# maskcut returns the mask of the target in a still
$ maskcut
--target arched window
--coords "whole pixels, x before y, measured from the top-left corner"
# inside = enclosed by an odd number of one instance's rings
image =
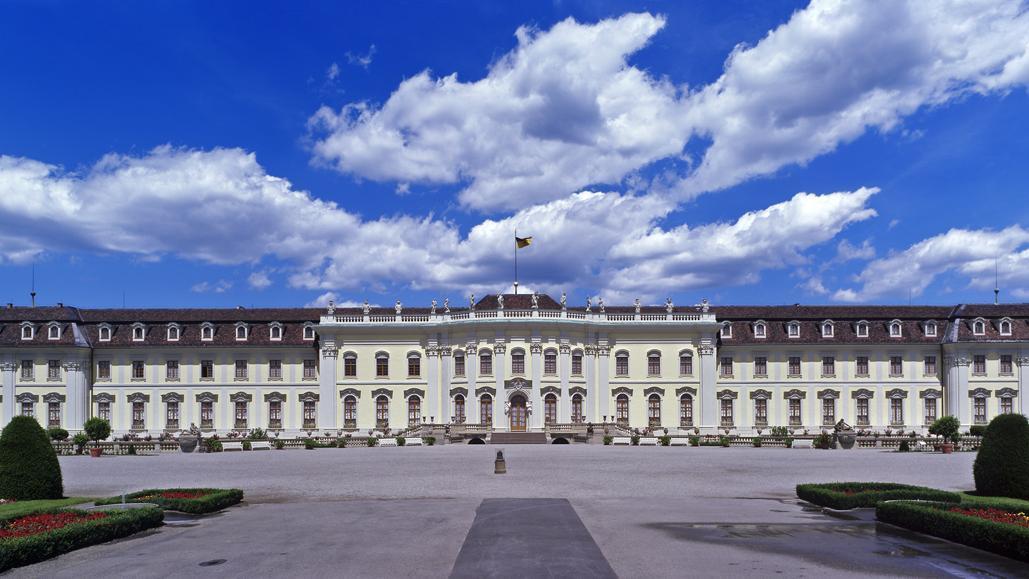
[[[347,396],[344,400],[344,428],[351,429],[357,429],[357,399],[353,396]]]
[[[930,321],[925,324],[925,335],[929,337],[933,337],[937,335],[937,325],[934,321]]]
[[[983,335],[985,332],[985,326],[984,322],[980,321],[975,321],[973,324],[973,333],[976,335]]]
[[[862,321],[857,323],[856,328],[856,333],[857,337],[869,337],[869,326],[867,322]]]
[[[1004,320],[1000,323],[999,327],[1000,335],[1007,336],[1011,335],[1011,321]]]
[[[315,334],[314,327],[310,325],[305,325],[303,335],[304,340],[314,340]]]
[[[693,425],[693,400],[692,396],[686,394],[680,397],[680,427],[689,427]]]
[[[281,341],[282,337],[282,326],[276,323],[270,326],[269,333],[270,340],[275,341]]]
[[[616,399],[616,423],[623,425],[627,425],[629,420],[629,397],[625,394],[620,394]]]
[[[480,353],[480,375],[493,375],[492,360],[492,352],[487,350]]]
[[[26,323],[21,326],[21,338],[24,340],[30,340],[34,338],[34,327],[30,324]]]
[[[170,325],[167,329],[167,341],[178,341],[180,337],[180,330],[179,326],[175,325]]]
[[[454,397],[454,413],[453,422],[456,424],[463,424],[465,421],[465,399],[463,395],[459,394]]]
[[[389,373],[389,355],[383,351],[376,354],[376,377],[388,377]]]
[[[822,325],[822,337],[826,338],[830,338],[834,336],[834,327],[832,321],[825,321]]]
[[[236,326],[235,332],[235,336],[236,340],[242,341],[247,339],[247,326],[240,324]]]
[[[724,322],[721,328],[721,338],[732,338],[732,327],[731,322]]]
[[[654,351],[649,352],[647,357],[648,361],[648,376],[660,376],[661,372],[661,357],[660,352]]]
[[[615,372],[616,376],[628,376],[629,372],[629,356],[627,352],[621,351],[616,354],[616,365]]]
[[[412,396],[408,398],[408,426],[417,426],[421,420],[421,399],[417,396]]]
[[[552,424],[557,422],[557,398],[555,394],[551,393],[546,395],[544,402],[544,416],[546,424]]]
[[[525,372],[525,354],[523,350],[519,349],[514,349],[511,354],[511,359],[512,375],[523,375]]]
[[[201,337],[202,341],[209,341],[213,340],[213,327],[209,324],[205,324],[201,330]]]
[[[389,398],[384,395],[380,395],[376,400],[376,428],[383,429],[388,427],[389,423]]]
[[[756,338],[765,338],[767,334],[766,333],[766,324],[763,322],[757,322],[754,326],[754,334]]]
[[[420,356],[417,352],[413,352],[408,354],[408,377],[416,377],[420,376]]]
[[[648,425],[651,427],[659,427],[661,424],[661,399],[659,395],[655,393],[650,395],[648,398]]]
[[[483,394],[480,398],[480,420],[482,425],[491,425],[493,417],[493,400],[491,396],[487,394]]]
[[[139,325],[134,326],[132,331],[133,341],[144,341],[145,332],[143,326]]]
[[[571,418],[573,423],[581,423],[584,421],[583,408],[583,398],[581,394],[575,394],[572,398]]]
[[[61,331],[59,324],[51,324],[48,329],[48,339],[53,340],[59,340]]]
[[[895,321],[890,323],[890,337],[900,337],[902,334],[902,327],[900,321]]]
[[[99,329],[99,341],[111,341],[111,328],[106,326],[101,326]]]
[[[787,325],[788,335],[789,338],[799,338],[800,334],[800,326],[799,322],[791,322]]]

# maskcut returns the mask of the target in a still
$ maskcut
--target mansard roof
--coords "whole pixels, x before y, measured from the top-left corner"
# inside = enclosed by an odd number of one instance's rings
[[[140,322],[148,324],[154,323],[227,322],[231,323],[242,322],[255,323],[276,321],[284,323],[302,321],[317,322],[324,312],[324,308],[188,308],[181,309],[166,308],[150,308],[146,309],[81,309],[82,321],[89,323],[99,323],[106,322],[111,324]]]
[[[522,293],[520,294],[504,294],[504,305],[505,309],[531,309],[532,305],[532,293]],[[538,308],[544,310],[561,310],[560,304],[547,294],[538,294]],[[476,303],[476,309],[480,309],[489,310],[498,308],[498,299],[496,294],[491,294],[485,296]]]

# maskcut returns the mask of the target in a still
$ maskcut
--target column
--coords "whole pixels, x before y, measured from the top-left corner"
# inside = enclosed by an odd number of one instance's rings
[[[450,422],[451,399],[450,394],[452,370],[452,348],[443,346],[440,350],[440,371],[441,375],[440,384],[440,412],[436,415],[438,423],[445,424]],[[468,400],[466,400],[466,411],[467,413]]]
[[[719,409],[717,397],[716,360],[715,348],[710,338],[704,338],[698,349],[700,361],[700,419],[699,423],[701,428],[707,431],[716,431],[719,424]]]
[[[542,372],[542,343],[535,342],[530,345],[530,349],[532,369],[532,402],[533,412],[531,416],[530,428],[535,429],[542,429],[544,426],[544,412],[541,392]]]
[[[12,418],[15,414],[16,405],[15,398],[15,375],[17,368],[16,362],[8,362],[0,363],[0,383],[2,383],[2,416],[0,416],[0,425],[5,426]]]
[[[945,404],[944,415],[952,415],[958,418],[959,422],[963,425],[971,424],[970,402],[968,396],[968,384],[970,360],[967,356],[949,356],[944,359],[947,366],[947,383],[945,389]]]
[[[559,349],[559,372],[561,383],[560,387],[561,389],[558,410],[558,422],[567,424],[571,422],[571,399],[569,393],[570,369],[571,360],[570,353],[571,349],[568,343],[561,343]]]
[[[584,345],[584,369],[587,393],[585,402],[586,406],[585,412],[587,422],[601,422],[602,417],[599,411],[599,404],[597,390],[595,385],[596,373],[595,363],[596,361],[596,347],[592,345]]]
[[[319,377],[319,402],[317,408],[317,427],[322,430],[335,430],[337,426],[336,414],[340,401],[336,392],[338,348],[334,341],[327,340],[322,342]]]
[[[1017,405],[1016,412],[1029,416],[1029,387],[1029,356],[1019,356],[1016,361],[1018,368],[1018,382]],[[6,386],[5,388],[5,405],[6,403]]]
[[[493,402],[493,424],[494,428],[503,427],[505,430],[509,428],[508,418],[504,413],[504,401],[506,400],[504,383],[505,377],[506,343],[497,343],[494,348],[494,354],[493,369],[495,377],[496,396]]]
[[[611,422],[614,422],[614,412],[611,406],[611,391],[609,381],[609,362],[610,346],[603,345],[596,348],[597,356],[597,392],[598,400],[600,404],[599,409],[600,415],[606,415]]]
[[[440,353],[438,348],[434,346],[426,347],[427,365],[427,377],[425,406],[423,410],[423,416],[426,421],[431,419],[434,423],[441,415],[439,411],[441,397],[439,391],[440,387],[439,382],[439,357]]]
[[[480,422],[479,413],[479,399],[475,392],[477,387],[477,373],[479,369],[479,360],[476,345],[470,341],[466,346],[465,355],[465,371],[467,382],[468,392],[469,392],[465,408],[467,424],[477,424]]]

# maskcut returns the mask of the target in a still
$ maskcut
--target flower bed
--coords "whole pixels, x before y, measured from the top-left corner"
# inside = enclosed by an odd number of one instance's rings
[[[0,518],[0,572],[45,560],[73,550],[105,542],[130,535],[162,524],[164,514],[158,509],[148,508],[123,511],[96,512],[62,509],[53,509]]]
[[[148,489],[124,496],[127,502],[146,503],[153,503],[165,510],[170,510],[193,514],[204,514],[219,511],[243,501],[243,492],[238,489],[190,488],[172,488],[170,489]],[[116,504],[122,501],[120,496],[97,501],[97,505]]]
[[[818,505],[835,509],[870,508],[884,500],[927,500],[958,504],[961,500],[960,494],[930,488],[892,483],[862,482],[843,482],[841,483],[801,484],[796,487],[797,496],[801,499]]]
[[[1013,523],[1014,517],[1025,518],[1025,514],[1020,514],[1000,508],[990,507],[969,502],[960,508],[950,503],[897,501],[879,503],[876,508],[876,515],[878,520],[1017,559],[1029,562],[1029,527]]]

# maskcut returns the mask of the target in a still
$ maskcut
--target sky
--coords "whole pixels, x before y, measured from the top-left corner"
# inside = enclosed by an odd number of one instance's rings
[[[608,302],[747,304],[959,303],[992,301],[996,281],[1003,301],[1029,301],[1029,9],[1024,2],[1003,0],[750,2],[730,1],[376,2],[67,2],[4,0],[0,5],[0,200],[0,303],[28,304],[34,272],[38,303],[96,307],[245,307],[372,303],[426,306],[432,298],[465,304],[470,296],[510,290],[514,278],[515,232],[534,240],[517,254],[520,286],[583,303],[588,295]]]

